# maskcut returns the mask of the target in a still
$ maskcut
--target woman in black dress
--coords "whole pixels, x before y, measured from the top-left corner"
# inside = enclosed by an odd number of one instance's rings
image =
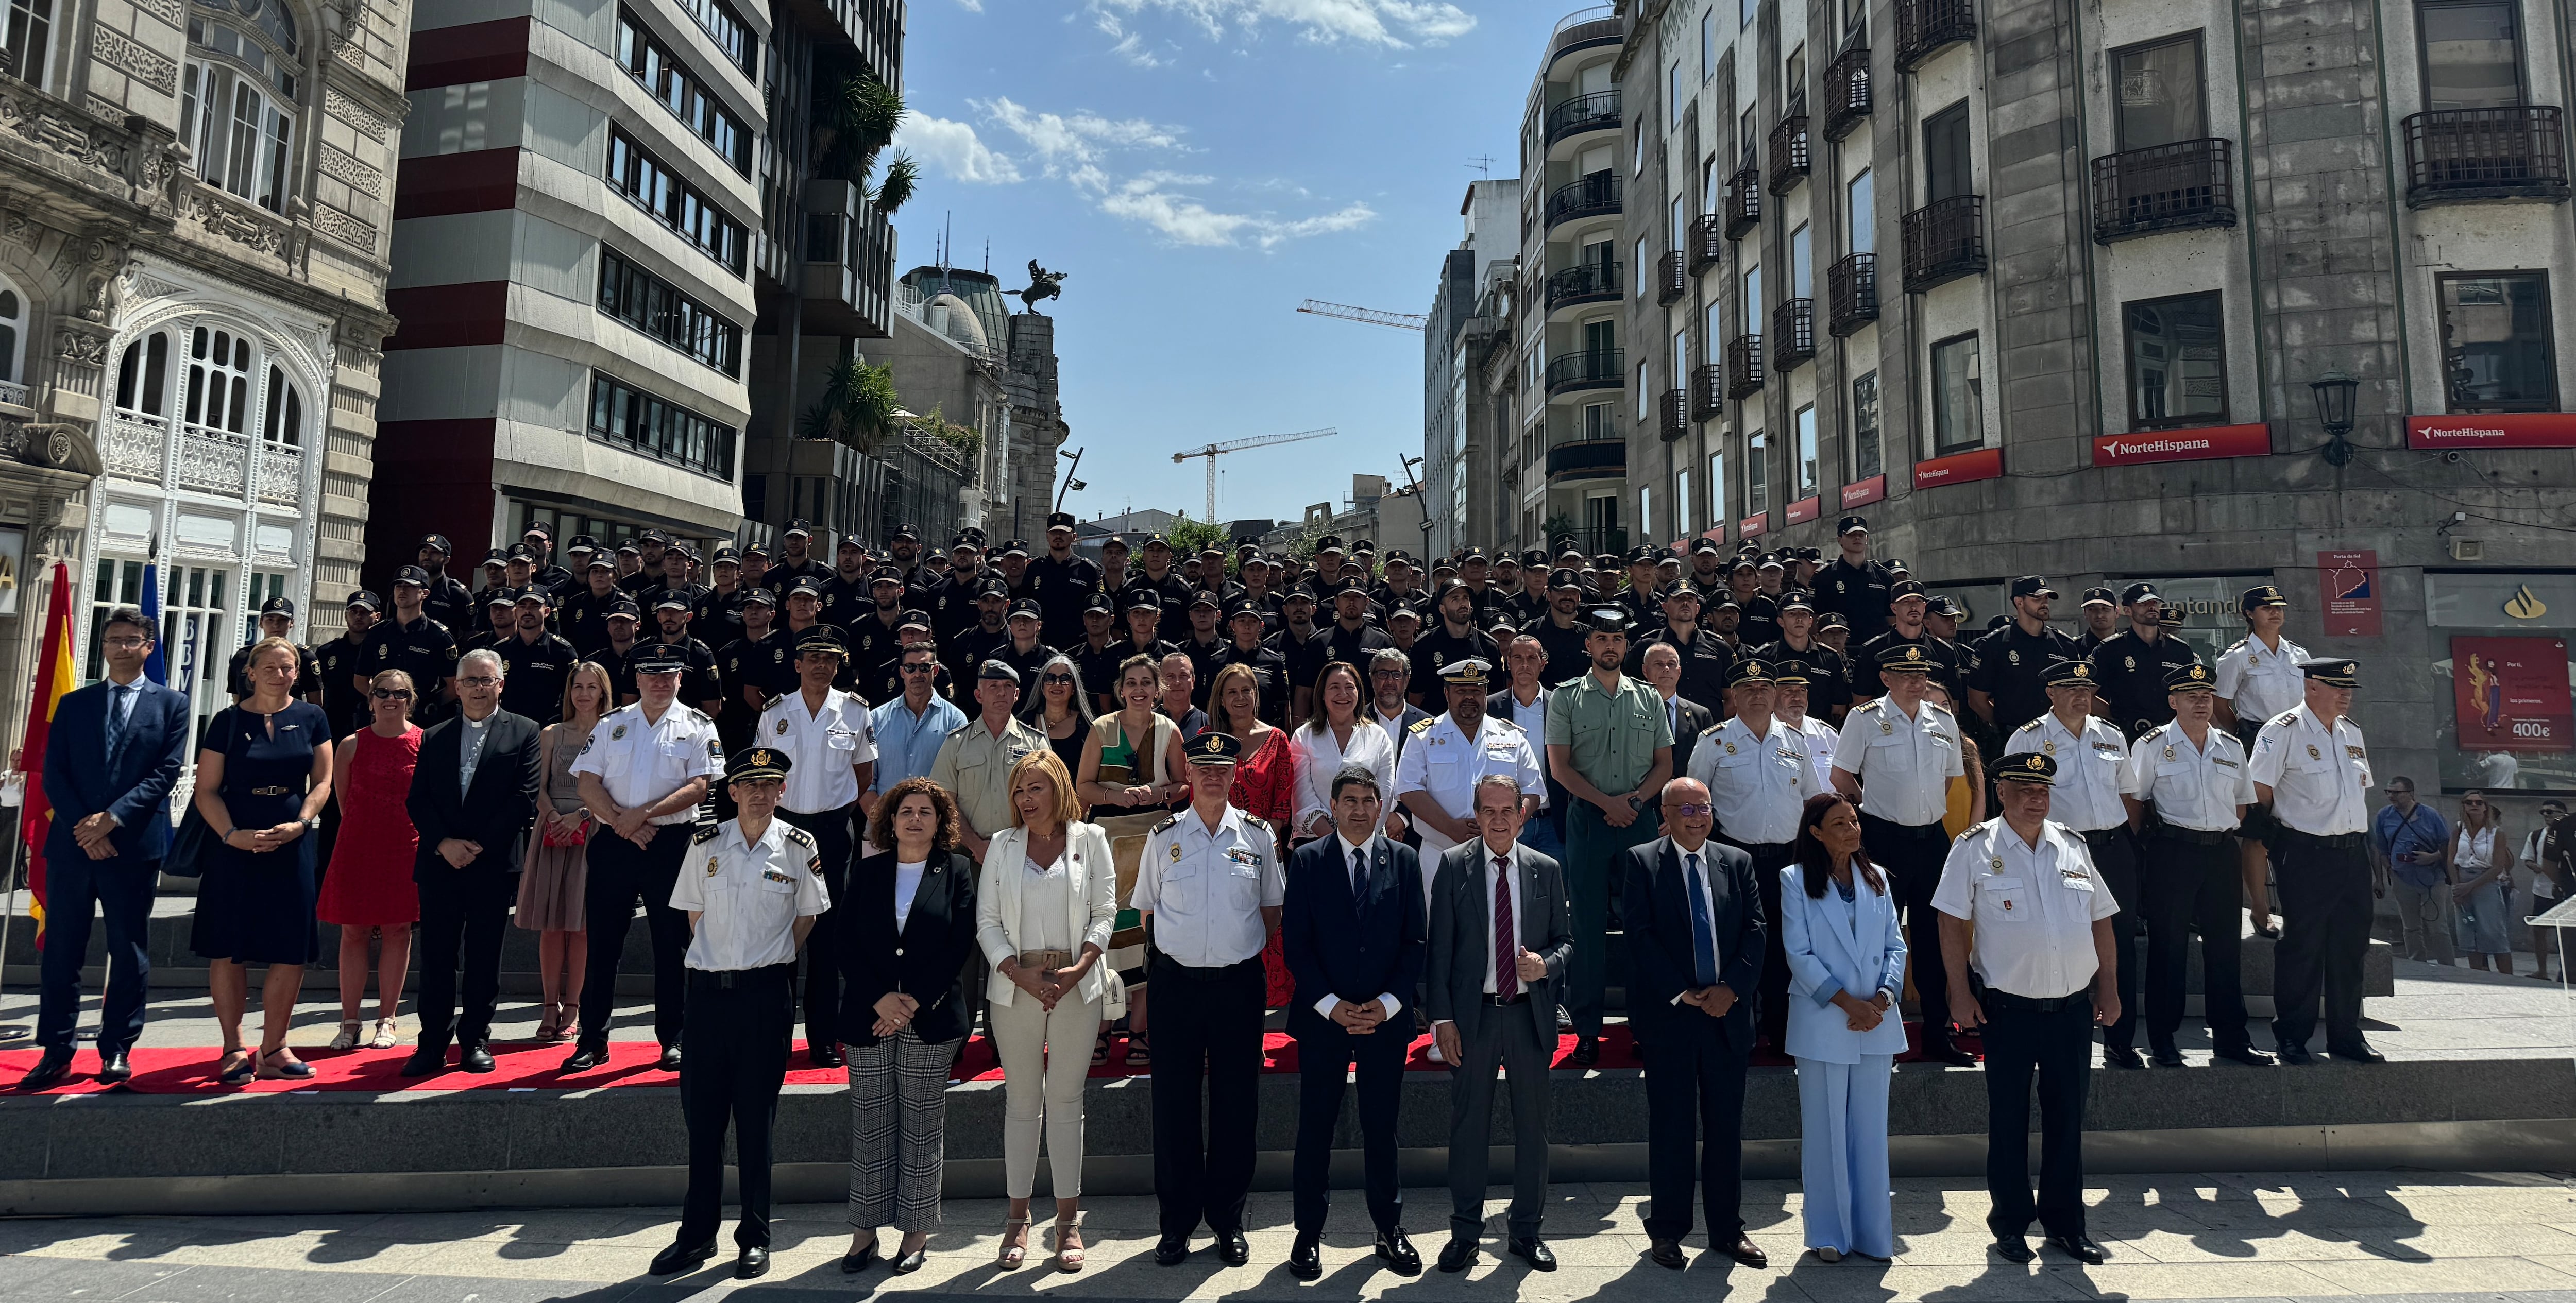
[[[284,1044],[307,964],[319,958],[314,828],[331,791],[332,748],[329,718],[320,706],[292,699],[301,659],[295,644],[272,635],[252,647],[246,666],[253,694],[212,718],[199,746],[194,803],[215,840],[204,853],[192,931],[192,950],[209,960],[211,994],[224,1042],[216,1077],[224,1084],[315,1075]],[[262,997],[264,1024],[259,1054],[252,1058],[242,1047],[241,1024],[247,1005],[248,965],[267,966]]]

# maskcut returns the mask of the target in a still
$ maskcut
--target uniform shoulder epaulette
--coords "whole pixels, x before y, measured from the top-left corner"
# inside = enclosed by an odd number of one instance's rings
[[[702,844],[716,839],[721,833],[722,824],[709,823],[697,825],[693,830],[692,837],[693,844]]]
[[[812,847],[815,843],[813,835],[805,829],[790,824],[786,826],[783,836],[785,840],[792,844],[805,847]]]
[[[784,694],[775,694],[770,696],[762,703],[761,710],[765,712],[775,708],[786,699]]]
[[[1161,833],[1178,825],[1180,818],[1178,814],[1170,814],[1164,819],[1152,826],[1150,830],[1151,833]]]
[[[1425,718],[1407,727],[1407,731],[1411,733],[1425,733],[1438,722],[1441,716],[1426,716]]]
[[[693,706],[683,706],[689,718],[699,723],[712,725],[712,719],[701,710]]]
[[[2036,732],[2042,728],[2046,718],[2044,716],[2027,722],[2014,730],[2016,736],[2025,732]]]
[[[946,736],[952,738],[963,736],[974,727],[974,722],[971,720],[966,724],[954,729]]]
[[[2221,654],[2222,656],[2233,653],[2242,648],[2252,639],[2250,634],[2247,638],[2241,638],[2224,649]]]
[[[1881,710],[1886,698],[1882,696],[1874,698],[1850,711],[1851,715],[1877,711]]]
[[[2293,721],[2297,708],[2294,707],[2275,716],[2267,722],[2272,723],[2287,725]]]

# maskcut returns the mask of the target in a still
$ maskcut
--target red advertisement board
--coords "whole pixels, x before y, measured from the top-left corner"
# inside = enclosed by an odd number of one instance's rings
[[[2576,704],[2572,704],[2566,641],[2542,637],[2456,636],[2450,639],[2458,747],[2463,751],[2563,753],[2576,748]]]
[[[2003,474],[2001,449],[1981,449],[1915,463],[1913,470],[1913,486],[1918,489],[1996,478]]]
[[[2381,611],[2375,550],[2322,551],[2317,554],[2323,615],[2323,632],[2330,636],[2379,636],[2381,632]]]
[[[1714,526],[1707,530],[1703,531],[1699,537],[1706,538],[1714,541],[1723,542],[1726,538],[1726,527],[1722,524]]]
[[[2513,448],[2576,448],[2576,413],[2513,413],[2509,414],[2460,414],[2408,417],[2407,446],[2419,449]]]
[[[1820,511],[1820,497],[1810,497],[1805,499],[1787,504],[1785,511],[1785,520],[1788,525],[1794,525],[1815,519]]]
[[[1749,539],[1759,537],[1767,533],[1768,511],[1741,519],[1737,525],[1739,538]]]
[[[1840,507],[1845,510],[1883,500],[1886,495],[1886,478],[1883,473],[1860,481],[1842,486],[1839,496]]]
[[[2231,458],[2268,455],[2271,450],[2268,424],[2255,424],[2098,436],[2093,441],[2093,464],[2101,467],[2176,461]]]

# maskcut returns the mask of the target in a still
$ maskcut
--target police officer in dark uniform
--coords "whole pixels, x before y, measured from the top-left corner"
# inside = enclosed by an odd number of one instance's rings
[[[1043,636],[1049,644],[1067,648],[1082,640],[1082,617],[1089,595],[1100,588],[1102,578],[1099,564],[1074,552],[1076,520],[1070,513],[1055,512],[1046,517],[1046,554],[1030,562],[1024,574],[1024,585],[1043,610]]]
[[[837,545],[834,569],[821,583],[820,621],[846,631],[877,604],[872,594],[873,578],[867,566],[867,551],[854,536],[843,536]]]
[[[741,613],[749,589],[740,579],[740,554],[732,546],[715,548],[708,567],[716,582],[702,593],[692,614],[692,630],[712,646],[722,646],[741,636],[743,628]]]
[[[2080,607],[2086,627],[2074,637],[2079,653],[2089,658],[2094,650],[2119,632],[2116,596],[2111,588],[2098,586],[2084,590]]]
[[[782,594],[789,592],[798,580],[810,578],[819,586],[829,575],[829,568],[811,553],[812,526],[810,521],[797,517],[788,521],[780,532],[782,551],[762,577],[763,584]]]
[[[1551,571],[1547,580],[1550,609],[1545,616],[1522,629],[1538,640],[1548,659],[1540,680],[1551,689],[1588,671],[1590,661],[1585,647],[1590,625],[1579,616],[1584,604],[1584,587],[1579,570],[1561,566]]]
[[[416,553],[416,565],[424,574],[424,613],[451,629],[471,629],[478,609],[472,594],[464,585],[450,577],[445,570],[454,549],[445,535],[430,532],[421,538]]]
[[[635,540],[639,562],[639,569],[618,579],[618,586],[638,602],[639,606],[647,604],[651,594],[665,583],[664,561],[669,545],[669,537],[659,529],[646,529]]]
[[[1886,649],[1921,646],[1931,679],[1942,684],[1956,701],[1962,691],[1960,654],[1953,644],[1932,636],[1922,625],[1929,601],[1920,583],[1906,579],[1892,585],[1888,625],[1882,633],[1861,643],[1853,659],[1855,666],[1854,700],[1862,701],[1886,695],[1879,671]]]
[[[984,580],[989,577],[982,566],[980,545],[969,534],[962,532],[953,537],[950,545],[951,567],[948,575],[931,585],[927,592],[924,607],[934,622],[934,631],[943,649],[978,622],[980,595]]]
[[[890,563],[897,571],[906,589],[904,601],[907,606],[919,606],[920,597],[939,576],[924,564],[926,559],[922,538],[918,526],[910,523],[897,524],[888,544]]]
[[[564,602],[587,587],[586,574],[590,559],[600,553],[595,540],[591,535],[575,535],[566,542],[560,554],[562,561],[555,569],[563,571],[563,577],[551,585],[553,604],[559,615]]]
[[[835,628],[820,620],[821,582],[809,576],[795,581],[788,586],[780,603],[782,617],[767,636],[774,649],[784,648],[784,669],[777,681],[770,685],[773,694],[792,690],[797,681],[794,665],[798,647],[808,632],[820,628]],[[833,686],[843,691],[855,691],[858,685],[846,657]]]
[[[606,608],[607,638],[602,645],[584,653],[584,659],[599,663],[607,673],[617,702],[624,703],[634,700],[639,694],[633,660],[637,652],[652,644],[640,636],[642,613],[630,596],[620,591]]]
[[[2015,578],[2008,589],[2013,609],[2012,622],[1980,639],[1973,650],[1974,664],[1966,677],[1967,705],[2001,736],[2009,737],[2023,725],[2049,712],[2048,673],[2056,662],[2080,657],[2073,640],[2047,623],[2056,593],[2042,576],[2032,575]]]
[[[1190,625],[1187,612],[1193,590],[1174,562],[1172,549],[1166,539],[1157,534],[1148,537],[1143,544],[1141,569],[1131,573],[1129,584],[1131,588],[1139,586],[1152,593],[1161,615],[1158,632],[1159,638],[1178,645],[1188,638]]]
[[[943,635],[938,639],[953,680],[966,695],[960,706],[972,705],[972,685],[983,662],[1009,646],[1011,639],[1006,619],[1010,602],[1007,583],[997,572],[988,572],[979,584],[975,596],[976,624],[954,635]]]
[[[689,632],[688,623],[691,605],[685,593],[666,588],[658,599],[652,615],[657,634],[652,641],[653,651],[678,660],[684,665],[677,700],[711,715],[719,708],[721,694],[712,649]]]
[[[262,605],[257,621],[257,636],[234,653],[227,670],[227,683],[234,701],[238,702],[252,695],[247,673],[250,651],[260,639],[267,637],[291,638],[296,609],[292,600],[281,596],[267,599]],[[320,661],[313,648],[298,645],[299,671],[292,695],[299,700],[317,702],[321,701],[322,685]]]
[[[1408,649],[1414,665],[1408,695],[1414,703],[1428,708],[1446,700],[1440,673],[1447,666],[1465,660],[1483,660],[1488,666],[1501,663],[1500,649],[1480,625],[1474,592],[1462,581],[1446,580],[1435,588],[1432,605],[1434,623]]]
[[[1754,563],[1757,574],[1762,576],[1752,593],[1739,596],[1740,615],[1738,635],[1746,647],[1764,645],[1779,639],[1778,602],[1771,589],[1784,567],[1776,554],[1760,554]]]
[[[1851,668],[1847,657],[1813,637],[1816,617],[1812,595],[1802,590],[1785,593],[1780,603],[1781,638],[1752,652],[1756,657],[1774,663],[1776,670],[1782,663],[1795,661],[1805,665],[1808,695],[1807,716],[1838,727],[1852,700]]]
[[[1681,672],[1677,695],[1704,707],[1721,720],[1727,715],[1725,694],[1737,657],[1727,644],[1699,621],[1702,593],[1687,582],[1676,580],[1666,585],[1662,593],[1662,626],[1632,642],[1622,672],[1642,679],[1645,649],[1658,643],[1672,646],[1680,658]]]
[[[2161,596],[2149,582],[2128,584],[2120,598],[2132,627],[2104,641],[2091,655],[2103,699],[2097,711],[2117,724],[2130,742],[2173,718],[2165,684],[2168,671],[2199,662],[2197,651],[2165,629]]]
[[[360,686],[367,634],[383,611],[382,601],[371,591],[360,589],[348,595],[343,635],[312,648],[321,679],[321,701],[336,737],[367,724],[370,714],[366,689]]]
[[[1889,621],[1895,578],[1886,565],[1869,557],[1869,531],[1865,517],[1845,515],[1837,524],[1839,556],[1816,573],[1815,592],[1819,612],[1841,613],[1853,631],[1852,637],[1861,643],[1884,632]]]
[[[585,565],[585,587],[561,601],[557,614],[558,630],[585,656],[609,644],[609,636],[606,624],[609,608],[621,600],[632,601],[614,583],[614,560],[606,554],[595,554]]]
[[[770,636],[776,624],[776,595],[765,587],[749,586],[743,608],[745,632],[715,652],[717,677],[724,707],[716,716],[719,734],[729,753],[750,744],[756,716],[792,672],[792,650]]]
[[[1329,595],[1334,608],[1334,620],[1319,629],[1310,645],[1321,652],[1311,660],[1318,673],[1323,665],[1337,659],[1366,670],[1376,649],[1394,646],[1392,639],[1383,629],[1365,622],[1367,595],[1356,579],[1345,577],[1332,583]]]
[[[1040,669],[1060,653],[1043,638],[1043,610],[1034,599],[1025,596],[1012,599],[1007,605],[1005,619],[1005,638],[1001,645],[988,651],[987,656],[1011,666],[1019,675],[1020,695],[1013,712],[1026,711],[1038,693]]]
[[[450,625],[462,638],[482,631],[481,612],[487,611],[493,595],[511,591],[513,587],[508,577],[509,551],[496,547],[488,550],[479,571],[486,581],[472,590],[469,598],[476,618]]]
[[[362,660],[362,676],[368,678],[387,669],[404,670],[415,683],[414,721],[425,724],[445,720],[452,702],[459,650],[447,625],[425,614],[431,576],[419,566],[405,566],[397,571],[393,586],[394,616],[372,628]]]
[[[520,592],[514,605],[515,633],[491,649],[503,661],[505,676],[500,702],[502,709],[545,725],[560,720],[564,689],[578,657],[570,641],[546,629],[550,605],[546,588],[533,586]]]
[[[1081,618],[1084,636],[1065,652],[1076,664],[1084,692],[1092,702],[1095,713],[1111,713],[1102,708],[1105,701],[1114,701],[1119,664],[1134,651],[1116,629],[1117,615],[1115,599],[1106,592],[1096,590],[1085,596]]]
[[[858,610],[839,625],[847,644],[849,666],[856,683],[869,686],[892,674],[901,654],[900,622],[905,589],[900,570],[890,565],[880,565],[868,575],[868,606]]]
[[[1204,707],[1211,682],[1216,652],[1230,640],[1219,628],[1224,603],[1215,592],[1200,587],[1192,591],[1187,608],[1190,622],[1190,631],[1178,647],[1190,660],[1195,678],[1195,698],[1198,704]]]
[[[523,531],[522,542],[532,555],[534,563],[530,581],[531,585],[551,590],[561,585],[571,577],[569,571],[555,561],[551,528],[541,522],[533,522]]]
[[[1655,626],[1661,618],[1657,596],[1661,583],[1656,571],[1658,549],[1642,544],[1631,549],[1627,556],[1629,583],[1612,599],[1612,603],[1626,610],[1633,626],[1641,631]]]
[[[506,584],[485,589],[478,596],[479,608],[486,618],[458,638],[459,656],[478,650],[495,650],[500,643],[513,637],[517,626],[515,611],[519,590]]]
[[[1521,555],[1521,589],[1504,598],[1501,608],[1516,630],[1526,630],[1535,622],[1545,618],[1548,610],[1547,583],[1549,559],[1544,548],[1524,549]]]

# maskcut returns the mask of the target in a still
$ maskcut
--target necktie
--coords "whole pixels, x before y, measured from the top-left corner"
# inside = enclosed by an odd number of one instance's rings
[[[106,724],[107,757],[112,767],[119,754],[128,723],[129,695],[134,689],[129,685],[112,685]]]
[[[1494,856],[1496,871],[1493,915],[1495,923],[1493,950],[1495,958],[1495,990],[1498,998],[1510,999],[1520,994],[1517,970],[1517,933],[1509,887],[1510,865],[1506,856]]]
[[[1712,924],[1707,894],[1699,870],[1699,857],[1696,853],[1687,855],[1686,881],[1691,912],[1696,988],[1712,987],[1716,982],[1716,962]]]
[[[1355,848],[1352,852],[1352,894],[1355,902],[1363,900],[1366,894],[1367,868],[1365,849]]]

